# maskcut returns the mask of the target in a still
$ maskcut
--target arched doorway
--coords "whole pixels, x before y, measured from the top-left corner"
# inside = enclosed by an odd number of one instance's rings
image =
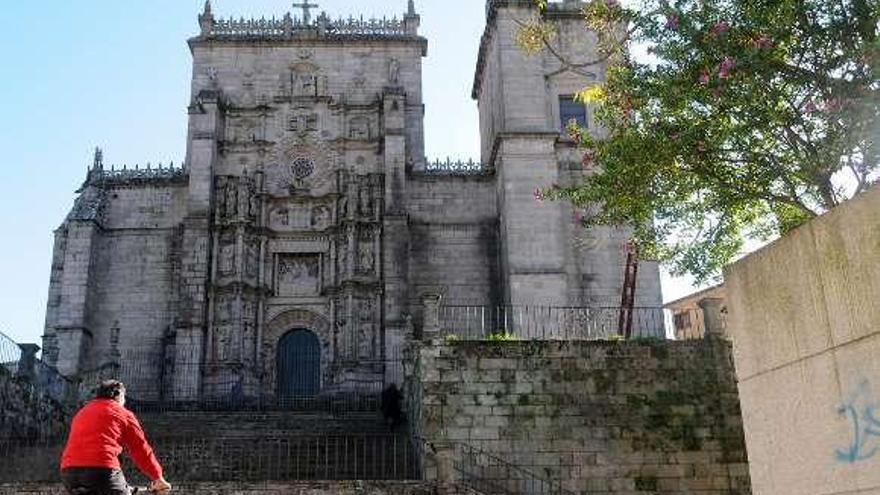
[[[302,397],[312,397],[318,394],[320,387],[321,353],[320,342],[318,338],[313,332],[303,329],[296,329],[289,332],[282,337],[278,345],[277,358],[277,373],[278,395],[280,400]]]

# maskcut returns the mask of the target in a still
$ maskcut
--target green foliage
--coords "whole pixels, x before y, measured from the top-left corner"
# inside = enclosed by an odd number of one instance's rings
[[[459,336],[455,334],[448,334],[443,337],[444,344],[448,345],[456,343],[460,341],[461,340]]]
[[[584,149],[585,178],[577,184],[556,186],[542,193],[543,197],[568,200],[589,213],[583,220],[585,225],[632,224],[642,254],[666,262],[676,274],[688,273],[705,282],[742,251],[746,239],[765,240],[783,234],[866,189],[877,179],[880,162],[880,35],[880,0],[642,0],[632,9],[622,7],[614,0],[592,0],[585,11],[586,24],[599,34],[599,46],[609,62],[605,83],[585,89],[578,98],[595,106],[595,114],[606,132],[599,138],[577,129],[569,129]],[[638,60],[629,54],[633,47],[647,48],[649,56]]]
[[[511,333],[504,331],[498,331],[487,336],[486,341],[491,342],[512,342],[521,340],[517,336]]]

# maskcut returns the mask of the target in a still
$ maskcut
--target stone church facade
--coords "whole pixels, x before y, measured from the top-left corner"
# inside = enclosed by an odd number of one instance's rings
[[[602,67],[569,71],[551,56],[527,56],[514,43],[517,20],[539,15],[530,0],[487,0],[487,26],[481,44],[473,91],[480,112],[481,160],[467,163],[431,163],[424,158],[422,67],[428,41],[419,35],[419,17],[411,0],[401,20],[336,20],[308,14],[276,20],[223,20],[215,17],[209,2],[199,17],[200,33],[188,41],[194,59],[186,157],[183,167],[121,169],[105,166],[99,152],[70,213],[56,232],[44,340],[44,359],[69,376],[142,355],[163,365],[139,370],[140,394],[181,399],[224,396],[231,388],[248,397],[359,390],[399,380],[389,363],[400,359],[399,349],[418,335],[423,294],[441,294],[444,305],[595,307],[619,307],[623,281],[626,228],[582,229],[568,204],[535,201],[535,188],[575,181],[585,172],[578,153],[561,128],[572,94],[602,77]],[[594,54],[595,36],[583,27],[579,1],[552,3],[544,16],[556,23],[560,45],[578,58]],[[660,308],[659,276],[656,263],[641,263],[635,305]],[[307,368],[288,361],[290,345],[314,349]],[[290,383],[289,373],[311,375]],[[589,109],[582,110],[589,127]]]

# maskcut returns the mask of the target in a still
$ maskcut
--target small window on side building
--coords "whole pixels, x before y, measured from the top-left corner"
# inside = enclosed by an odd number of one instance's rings
[[[586,106],[581,103],[575,101],[572,96],[560,96],[559,99],[560,119],[561,123],[561,130],[565,131],[572,120],[576,122],[581,128],[588,128]]]

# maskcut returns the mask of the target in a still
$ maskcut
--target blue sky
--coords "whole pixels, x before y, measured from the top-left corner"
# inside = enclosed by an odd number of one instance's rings
[[[18,341],[38,342],[42,331],[52,247],[52,231],[57,228],[73,203],[74,192],[83,180],[95,146],[103,147],[107,163],[181,162],[185,153],[186,110],[191,72],[187,38],[197,33],[197,16],[203,0],[44,0],[4,3],[0,21],[0,56],[5,70],[0,82],[3,105],[0,109],[0,149],[4,160],[0,168],[0,230],[4,239],[0,244],[0,330]],[[424,87],[426,107],[426,150],[428,157],[479,157],[478,110],[469,96],[479,41],[484,24],[483,0],[415,0],[422,19],[422,34],[429,39],[429,56],[424,62]],[[406,0],[328,0],[315,2],[332,17],[353,15],[398,16],[405,12]],[[293,3],[285,0],[212,0],[216,16],[283,16]],[[666,300],[689,292],[688,282],[677,281],[664,284]]]

